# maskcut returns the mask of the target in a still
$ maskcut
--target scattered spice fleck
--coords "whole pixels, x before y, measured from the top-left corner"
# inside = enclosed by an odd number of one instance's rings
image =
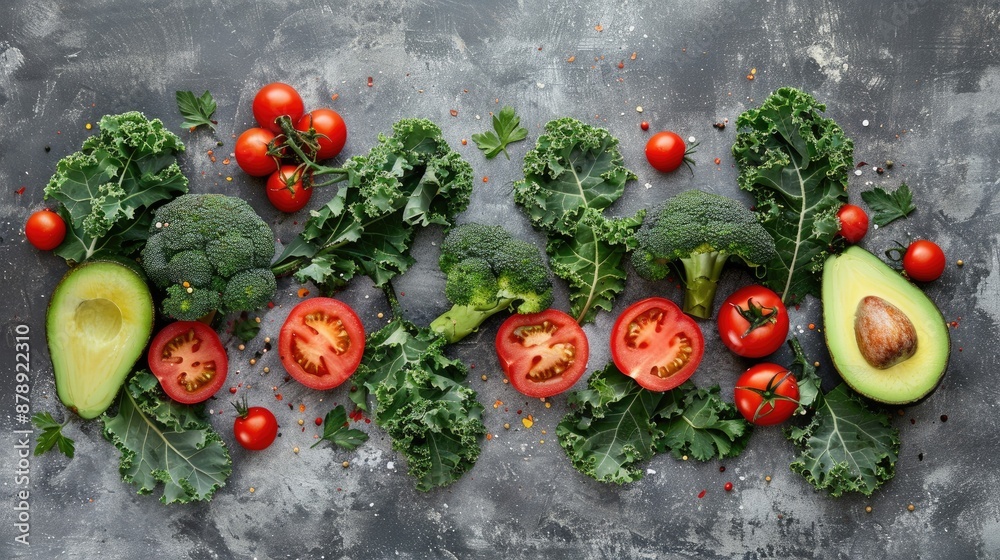
[[[350,465],[349,461],[345,461],[347,460],[343,461],[342,466],[344,468],[348,468]]]
[[[956,261],[956,265],[959,267],[965,266],[964,265],[964,261],[960,259]]]
[[[283,400],[283,396],[279,393],[275,395],[276,400],[280,401]]]
[[[866,506],[865,508],[865,512],[867,513],[871,513],[873,510],[874,509],[870,506]]]
[[[316,417],[314,422],[317,426],[321,426],[323,422],[323,419],[320,417]]]
[[[712,125],[712,126],[718,130],[722,130],[726,128],[726,124],[723,122],[717,122]]]
[[[683,461],[687,461],[688,460],[688,456],[687,455],[683,455],[682,458]]]
[[[941,423],[942,422],[947,422],[948,420],[948,416],[945,414],[944,414],[940,416]]]
[[[250,493],[254,493],[255,492],[255,488],[254,487],[250,487],[249,490]]]
[[[487,176],[483,176],[482,181],[484,183],[488,183],[489,179]]]
[[[306,410],[306,406],[304,404],[300,404],[299,407],[299,411],[300,413],[305,411]]]
[[[643,121],[640,123],[640,127],[643,131],[647,131],[649,128],[649,124],[647,121]]]
[[[252,358],[249,360],[249,364],[251,365],[255,365],[257,361],[256,358]]]
[[[864,127],[868,127],[870,125],[870,121],[868,119],[864,119],[862,122],[862,126]]]
[[[721,164],[721,158],[715,158],[714,161],[715,164],[717,165]]]
[[[18,189],[14,192],[18,195],[23,195],[26,189],[27,188],[23,186]]]
[[[911,503],[907,505],[907,510],[911,512],[914,511],[915,511],[915,505]]]
[[[601,24],[597,24],[594,28],[595,30],[599,32],[603,32],[604,29],[602,25]]]
[[[620,61],[617,66],[619,69],[623,69],[624,67],[624,61]]]
[[[630,60],[636,60],[637,56],[637,52],[633,52],[630,57]]]
[[[526,418],[522,418],[522,424],[523,424],[525,428],[530,429],[533,425],[533,416],[529,414]]]
[[[232,394],[236,394],[237,392],[237,388],[235,387],[230,387],[229,392]]]
[[[503,426],[505,430],[509,430],[510,428],[510,424],[505,422]]]
[[[85,129],[87,130],[91,130],[93,127],[93,125],[89,122],[85,124]]]
[[[489,380],[488,379],[487,375],[483,374],[482,376],[481,374],[481,380],[485,382],[485,381]]]
[[[304,420],[302,419],[300,419],[297,421],[298,425],[303,426],[304,424]]]
[[[816,327],[814,323],[809,323],[808,327],[810,331],[811,330],[815,330]]]
[[[770,475],[766,475],[768,476],[765,476],[765,482],[769,483],[773,480],[772,479]]]
[[[369,76],[367,79],[367,87],[373,87],[373,77]]]
[[[330,97],[332,101],[337,101],[335,100],[339,99],[340,95],[339,93],[335,93],[330,96]]]
[[[461,138],[461,143],[463,146],[468,144],[468,143],[467,139],[463,138],[462,140]]]
[[[697,496],[700,499],[704,498],[707,493],[707,490],[701,490]]]
[[[643,107],[641,106],[637,106],[636,108],[636,112],[641,113],[644,111]]]
[[[300,450],[300,448],[298,447],[294,447],[293,449],[293,453],[298,454],[299,454]]]
[[[883,174],[885,170],[881,167],[876,167],[875,171],[876,171],[877,174]]]
[[[491,433],[487,433],[486,436],[487,441],[492,440],[493,436]]]
[[[493,406],[496,410],[497,409],[504,404],[503,403],[501,400],[496,400]]]
[[[726,482],[724,486],[724,490],[727,492],[729,492],[733,490],[733,486],[734,487],[732,482]]]
[[[297,294],[299,298],[303,298],[307,296],[309,294],[309,290],[308,289],[303,287],[304,288],[299,288]]]
[[[725,472],[726,468],[725,466],[720,466],[719,468],[719,472]]]
[[[545,404],[545,408],[551,408],[551,404],[550,402],[546,402]]]
[[[572,63],[575,62],[576,58],[574,54],[573,56],[570,56],[567,60],[568,63]]]
[[[454,109],[451,109],[449,112],[451,116],[456,117],[458,116],[458,111]]]

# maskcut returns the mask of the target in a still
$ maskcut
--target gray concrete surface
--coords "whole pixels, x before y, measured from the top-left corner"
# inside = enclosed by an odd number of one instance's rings
[[[776,0],[670,2],[582,0],[578,2],[403,0],[167,2],[12,0],[0,7],[0,247],[4,343],[0,398],[0,556],[4,558],[682,558],[992,558],[1000,555],[996,342],[1000,313],[997,217],[1000,106],[1000,6],[984,0],[926,0],[803,2]],[[42,205],[42,190],[59,158],[75,150],[101,115],[135,109],[165,120],[188,144],[181,162],[195,192],[220,192],[245,196],[285,240],[294,235],[303,216],[280,216],[265,200],[260,182],[221,162],[239,133],[253,122],[249,101],[261,84],[282,80],[299,88],[308,107],[331,106],[343,115],[351,131],[344,156],[364,153],[400,117],[430,117],[488,183],[477,182],[471,207],[461,219],[502,222],[527,238],[541,242],[509,195],[525,154],[548,119],[570,115],[607,128],[620,139],[626,163],[639,174],[614,212],[628,213],[693,186],[739,197],[730,149],[736,130],[711,127],[755,105],[777,86],[794,85],[815,94],[856,143],[856,161],[898,163],[881,177],[869,166],[851,178],[852,201],[869,186],[911,185],[918,209],[909,219],[871,233],[863,244],[877,254],[894,242],[925,236],[941,244],[950,262],[942,279],[925,288],[954,327],[949,373],[935,394],[893,416],[903,440],[895,478],[872,496],[830,499],[787,470],[794,451],[778,430],[757,430],[744,454],[734,460],[698,464],[657,456],[643,480],[624,487],[602,485],[575,472],[555,440],[555,426],[566,410],[565,397],[529,402],[503,383],[492,349],[493,322],[454,348],[454,355],[476,366],[470,382],[486,407],[485,424],[492,434],[476,467],[455,485],[423,495],[413,490],[402,460],[375,425],[359,424],[372,438],[354,453],[312,448],[316,412],[347,400],[346,387],[322,395],[261,369],[281,370],[273,353],[251,368],[248,351],[232,357],[251,403],[268,405],[278,414],[283,436],[266,452],[248,454],[234,444],[226,399],[215,400],[213,421],[233,451],[233,475],[210,503],[164,506],[119,480],[116,453],[95,422],[72,422],[67,430],[77,441],[77,458],[48,455],[30,460],[30,547],[15,542],[17,446],[13,390],[13,334],[17,324],[31,327],[34,408],[60,414],[44,340],[44,306],[66,265],[58,258],[35,251],[22,239],[23,222]],[[435,261],[438,231],[418,239],[418,264],[395,284],[409,318],[423,324],[447,307]],[[700,140],[694,173],[657,174],[644,162],[641,120]],[[506,103],[515,107],[532,133],[505,158],[486,161],[468,138],[487,128],[488,114]],[[209,89],[219,103],[217,135],[181,130],[173,92]],[[730,385],[747,363],[728,354],[705,321],[709,344],[696,383]],[[836,382],[820,334],[805,327],[820,320],[820,303],[812,298],[792,312],[793,329],[820,363],[828,387]],[[387,307],[380,292],[361,278],[342,294],[374,329]],[[274,337],[300,286],[286,279],[279,286],[278,306],[264,315],[262,336]],[[591,370],[610,359],[604,343],[614,317],[605,313],[586,329],[594,347]],[[617,308],[664,288],[632,279]],[[720,293],[750,280],[737,269],[726,274]],[[532,429],[523,428],[516,410],[535,417]]]

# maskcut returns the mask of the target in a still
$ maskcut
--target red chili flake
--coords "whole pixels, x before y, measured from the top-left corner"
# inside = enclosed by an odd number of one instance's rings
[[[649,124],[647,121],[643,121],[640,123],[640,127],[643,131],[647,131],[648,130],[650,125]]]
[[[370,424],[371,423],[371,419],[369,418],[365,418],[364,421],[366,424]]]
[[[369,87],[373,87],[373,77],[369,76],[367,79],[367,86]]]
[[[717,165],[721,164],[721,158],[715,158],[714,161],[715,164]]]
[[[571,63],[575,62],[576,58],[574,54],[567,59],[568,64],[569,63]]]
[[[283,396],[279,393],[275,395],[276,400],[280,401],[283,400]]]
[[[332,101],[335,101],[340,98],[338,97],[340,96],[339,93],[335,93],[330,96],[330,97]]]
[[[717,122],[712,125],[712,126],[718,130],[722,130],[726,128],[726,124],[723,122]]]
[[[488,183],[489,179],[487,176],[483,176],[482,181],[484,183]]]
[[[449,112],[451,116],[456,117],[458,116],[458,111],[454,109],[451,109]]]
[[[306,288],[300,288],[297,292],[299,298],[303,298],[307,296],[309,294],[309,290]]]
[[[868,165],[867,162],[862,161],[856,164],[856,168],[859,168]]]
[[[232,394],[236,394],[237,392],[237,388],[235,387],[231,387],[229,390],[230,393]]]
[[[602,25],[601,24],[597,24],[594,28],[597,32],[602,32],[604,29]]]
[[[467,139],[463,138],[461,141],[462,146],[467,145],[468,142]]]
[[[315,420],[315,424],[318,426],[322,425],[323,421],[324,420],[320,417],[317,417]]]
[[[356,422],[361,420],[363,417],[363,413],[361,409],[355,408],[350,414],[349,412],[349,417]]]
[[[699,492],[700,493],[696,496],[700,499],[704,498],[707,493],[707,490],[703,490]]]
[[[720,466],[719,468],[719,472],[725,472],[726,468],[725,466]]]
[[[15,191],[15,194],[19,195],[23,195],[26,190],[26,187],[23,186],[21,187]]]
[[[731,482],[726,482],[724,486],[724,490],[728,492],[733,490],[733,483]]]
[[[617,66],[618,66],[619,69],[623,69],[624,67],[624,61],[620,61]]]

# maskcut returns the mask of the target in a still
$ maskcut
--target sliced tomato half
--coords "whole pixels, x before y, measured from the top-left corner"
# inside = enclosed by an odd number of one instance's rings
[[[704,353],[704,339],[700,326],[673,302],[664,298],[655,297],[639,301],[625,309],[616,320],[611,333],[611,350],[614,363],[626,375],[632,378],[644,388],[654,391],[665,391],[675,388],[691,377],[699,365]]]
[[[549,397],[564,392],[576,383],[585,372],[589,355],[589,344],[585,333],[572,317],[554,308],[535,314],[514,314],[500,326],[495,341],[496,351],[502,368],[513,387],[526,396],[536,398]]]
[[[279,355],[285,369],[297,381],[310,388],[321,390],[331,389],[340,385],[352,375],[359,365],[363,355],[365,342],[365,333],[362,322],[351,307],[335,298],[316,297],[303,301],[294,307],[279,332]]]
[[[178,321],[168,325],[158,332],[151,342],[147,358],[150,369],[168,397],[180,403],[191,404],[202,402],[215,394],[224,384],[228,371],[228,356],[218,334],[206,324],[195,321]]]

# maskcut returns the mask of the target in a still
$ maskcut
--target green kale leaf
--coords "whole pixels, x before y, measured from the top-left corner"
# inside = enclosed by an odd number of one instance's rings
[[[392,439],[392,447],[406,458],[409,474],[416,479],[416,489],[426,491],[453,483],[474,465],[480,454],[480,441],[487,432],[481,418],[483,408],[476,399],[476,393],[463,384],[468,371],[463,363],[444,356],[445,338],[427,328],[419,328],[399,318],[394,319],[367,339],[364,359],[352,379],[359,387],[349,396],[360,408],[368,410],[368,396],[374,395],[374,420]]]
[[[907,184],[903,183],[895,190],[890,192],[878,187],[861,193],[862,200],[873,210],[872,220],[877,226],[881,227],[897,219],[904,218],[917,208],[912,201],[912,194]]]
[[[164,485],[160,501],[168,504],[210,499],[216,490],[224,485],[232,469],[229,453],[222,439],[204,416],[201,408],[178,404],[163,395],[156,378],[147,371],[139,371],[129,380],[120,396],[117,415],[103,414],[104,434],[121,452],[119,469],[123,480],[137,486],[139,494],[150,494],[160,482]]]
[[[793,88],[777,89],[759,108],[746,111],[737,118],[737,135],[732,150],[739,168],[738,183],[741,189],[751,192],[755,200],[755,209],[763,225],[774,239],[778,255],[762,268],[766,271],[764,283],[779,293],[786,303],[796,303],[808,294],[819,297],[821,269],[839,227],[837,211],[847,200],[848,175],[853,162],[853,144],[836,122],[820,115],[826,109],[813,96]]]
[[[473,140],[479,149],[483,151],[486,158],[491,159],[502,152],[509,160],[510,156],[506,148],[509,143],[525,140],[529,131],[525,128],[520,126],[520,119],[515,113],[514,108],[506,106],[497,114],[493,115],[492,120],[494,131],[471,135]]]
[[[786,434],[800,452],[791,465],[791,470],[803,475],[815,488],[828,491],[831,496],[837,497],[847,492],[858,492],[869,496],[883,483],[893,477],[900,446],[899,431],[891,426],[887,415],[873,412],[844,383],[819,398],[812,421],[804,427],[787,429]]]
[[[568,283],[573,313],[579,322],[593,321],[598,309],[609,310],[614,297],[622,291],[626,272],[622,263],[625,252],[634,246],[634,236],[643,216],[643,211],[632,217],[611,219],[604,216],[603,211],[620,198],[628,181],[637,178],[625,165],[616,139],[604,130],[571,118],[561,118],[549,122],[533,149],[526,154],[523,168],[524,178],[514,184],[514,199],[526,213],[534,226],[548,235],[547,251],[554,274]]]
[[[149,234],[153,209],[158,205],[188,191],[188,181],[177,164],[175,155],[184,150],[183,143],[157,119],[150,120],[137,111],[105,116],[99,122],[99,133],[85,140],[80,151],[63,158],[57,163],[56,171],[45,188],[45,198],[61,202],[60,212],[67,224],[67,237],[54,252],[71,263],[81,262],[101,250],[124,256],[130,256],[139,250]]]
[[[739,455],[747,445],[751,434],[750,426],[742,417],[735,406],[722,400],[718,385],[708,389],[698,389],[689,382],[670,392],[658,411],[658,425],[665,435],[658,443],[658,451],[669,451],[676,457],[688,456],[701,461],[734,457]]]
[[[417,229],[433,224],[449,226],[453,217],[467,207],[472,189],[472,167],[449,147],[437,126],[424,119],[404,119],[394,124],[392,136],[380,135],[378,144],[365,156],[356,156],[347,161],[342,170],[347,182],[340,185],[335,196],[320,209],[311,211],[301,233],[287,245],[271,267],[276,275],[293,273],[299,282],[313,281],[327,295],[340,289],[359,272],[368,276],[380,287],[414,263],[408,250]]]

